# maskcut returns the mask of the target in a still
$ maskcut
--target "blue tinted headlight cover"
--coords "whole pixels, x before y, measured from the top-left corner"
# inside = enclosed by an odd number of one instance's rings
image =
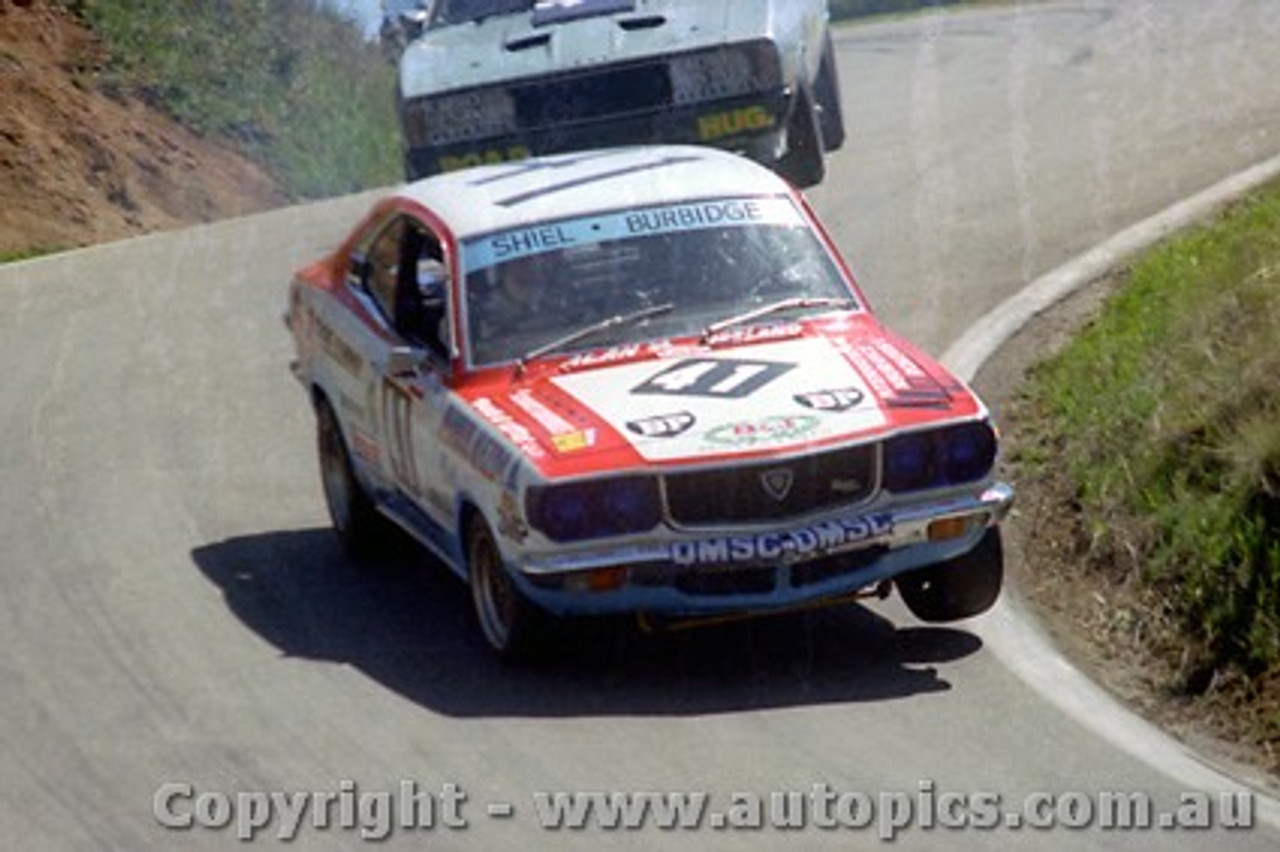
[[[978,480],[986,476],[994,464],[996,453],[996,440],[993,428],[985,422],[975,422],[953,427],[944,432],[944,475],[947,482],[957,484]]]
[[[530,525],[554,541],[563,542],[629,534],[653,529],[661,519],[661,509],[656,480],[646,477],[627,477],[558,484],[531,486],[526,493],[526,511]]]
[[[932,430],[907,434],[889,439],[884,444],[884,467],[883,488],[896,493],[962,484],[980,480],[987,476],[995,461],[997,442],[994,431],[988,422],[971,422]]]
[[[936,452],[934,436],[930,433],[914,433],[890,439],[884,445],[884,489],[897,493],[930,487],[936,478]]]

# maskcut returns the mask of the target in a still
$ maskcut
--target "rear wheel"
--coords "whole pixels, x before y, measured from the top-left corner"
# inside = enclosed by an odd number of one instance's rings
[[[777,172],[798,187],[804,188],[819,184],[825,176],[824,146],[817,111],[812,97],[807,90],[802,89],[798,96],[787,130],[787,151],[777,163]]]
[[[478,621],[485,638],[491,647],[507,660],[524,660],[535,655],[545,634],[545,615],[528,601],[507,572],[492,534],[482,518],[477,514],[468,521],[466,536],[466,550],[472,596]]]
[[[317,444],[323,490],[333,527],[344,548],[350,553],[365,553],[378,541],[382,520],[373,503],[355,476],[350,456],[336,416],[328,402],[322,399],[317,405]]]
[[[974,616],[989,609],[995,602],[1001,589],[1003,576],[1003,556],[1001,535],[998,527],[991,527],[971,551],[948,561],[916,570],[897,577],[895,583],[908,609],[921,621],[933,623],[953,621]]]

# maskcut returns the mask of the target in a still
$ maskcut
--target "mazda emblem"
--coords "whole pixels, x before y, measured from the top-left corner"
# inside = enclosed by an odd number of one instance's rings
[[[793,471],[789,468],[779,468],[764,472],[761,476],[761,483],[765,491],[777,502],[782,502],[787,498],[793,485],[794,477]]]

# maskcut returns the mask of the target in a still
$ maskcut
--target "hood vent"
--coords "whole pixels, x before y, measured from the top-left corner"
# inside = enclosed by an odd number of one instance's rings
[[[647,16],[636,17],[618,21],[619,26],[624,30],[630,32],[657,28],[663,26],[666,22],[666,18],[661,15],[649,15]]]
[[[543,47],[550,43],[551,37],[551,33],[537,33],[534,34],[510,40],[505,45],[506,50],[513,52],[517,52],[537,47]]]

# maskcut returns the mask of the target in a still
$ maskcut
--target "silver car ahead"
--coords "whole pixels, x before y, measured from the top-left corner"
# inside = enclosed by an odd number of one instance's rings
[[[799,187],[816,185],[825,175],[824,154],[842,146],[845,136],[826,0],[438,0],[402,22],[413,29],[399,60],[398,105],[404,135],[406,175],[411,180],[441,172],[547,154],[627,144],[667,142],[703,144],[737,151],[774,169]]]

